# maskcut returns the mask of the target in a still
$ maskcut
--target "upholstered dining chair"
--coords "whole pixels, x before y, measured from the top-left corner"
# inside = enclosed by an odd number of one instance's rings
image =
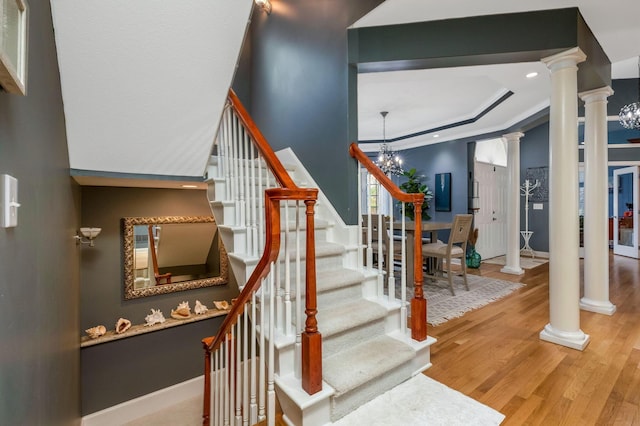
[[[452,280],[453,274],[451,264],[452,259],[457,258],[461,258],[461,269],[466,289],[469,290],[467,282],[465,257],[467,241],[472,223],[473,216],[470,214],[458,214],[454,218],[447,244],[440,241],[423,245],[422,250],[423,259],[428,258],[437,258],[437,269],[433,273],[425,276],[429,278],[447,280],[451,293],[455,296]],[[445,279],[444,275],[444,260],[446,260],[447,270]]]

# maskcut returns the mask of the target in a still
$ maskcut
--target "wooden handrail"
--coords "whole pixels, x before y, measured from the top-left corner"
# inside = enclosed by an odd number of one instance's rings
[[[204,350],[212,352],[218,349],[243,311],[253,292],[259,288],[261,280],[267,276],[270,271],[270,264],[277,259],[280,248],[280,200],[317,200],[318,188],[299,188],[295,189],[281,188],[273,188],[265,191],[265,218],[266,224],[265,249],[261,258],[240,294],[235,300],[231,309],[220,328],[215,339],[207,338],[203,339]]]
[[[408,203],[412,203],[414,207],[414,212],[415,234],[413,250],[414,257],[413,261],[414,273],[414,297],[411,301],[411,334],[412,338],[419,341],[427,339],[426,316],[427,310],[426,299],[424,299],[423,284],[422,253],[422,205],[424,201],[424,194],[420,193],[405,193],[387,177],[355,143],[351,143],[349,149],[350,155],[366,168],[368,172],[376,178],[389,193],[392,197],[402,202]]]
[[[228,102],[270,170],[281,188],[265,189],[265,241],[263,254],[240,294],[236,299],[215,337],[207,337],[201,340],[205,353],[205,383],[203,415],[203,424],[209,424],[210,414],[210,407],[208,403],[210,396],[211,353],[219,349],[228,337],[255,291],[259,289],[263,280],[269,273],[272,265],[279,257],[281,236],[280,213],[280,202],[290,200],[303,201],[306,206],[306,247],[305,310],[306,316],[305,327],[302,333],[302,387],[310,395],[322,390],[322,339],[317,327],[317,312],[316,291],[314,206],[317,200],[318,188],[300,188],[295,184],[234,92],[229,90]]]
[[[367,170],[371,174],[376,178],[391,195],[394,198],[400,201],[414,204],[419,202],[421,206],[424,200],[424,194],[418,193],[407,193],[401,190],[396,184],[392,182],[390,178],[384,174],[358,146],[356,143],[350,143],[349,150],[350,155],[361,163]]]
[[[297,187],[287,172],[282,164],[269,145],[266,139],[246,110],[234,91],[230,88],[228,98],[231,105],[236,112],[238,117],[254,140],[256,146],[265,160],[279,184],[284,188],[288,188],[293,189]]]

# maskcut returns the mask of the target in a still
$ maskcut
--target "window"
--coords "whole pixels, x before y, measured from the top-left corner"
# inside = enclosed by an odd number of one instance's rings
[[[25,0],[0,0],[0,84],[8,93],[26,95],[27,29],[27,20],[28,8]]]
[[[369,174],[366,169],[362,169],[362,186],[361,190],[362,198],[362,203],[361,210],[363,214],[367,213],[388,215],[390,210],[389,204],[392,202],[391,198],[387,191],[383,188],[374,176]]]

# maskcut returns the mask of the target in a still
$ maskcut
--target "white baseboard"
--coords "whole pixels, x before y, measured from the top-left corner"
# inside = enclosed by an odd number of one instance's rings
[[[200,376],[189,380],[119,404],[82,417],[81,426],[107,426],[120,425],[161,410],[171,405],[177,404],[186,400],[197,397],[203,397],[204,387],[204,376]]]

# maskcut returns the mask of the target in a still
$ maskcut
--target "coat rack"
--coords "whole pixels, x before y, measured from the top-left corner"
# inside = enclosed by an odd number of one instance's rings
[[[526,179],[523,185],[520,186],[521,193],[525,198],[525,230],[520,232],[524,240],[524,245],[519,252],[527,252],[533,259],[535,256],[535,251],[530,247],[529,242],[534,231],[529,231],[528,225],[529,207],[529,198],[533,191],[540,186],[540,182],[536,179],[535,183],[531,184],[530,180]]]

